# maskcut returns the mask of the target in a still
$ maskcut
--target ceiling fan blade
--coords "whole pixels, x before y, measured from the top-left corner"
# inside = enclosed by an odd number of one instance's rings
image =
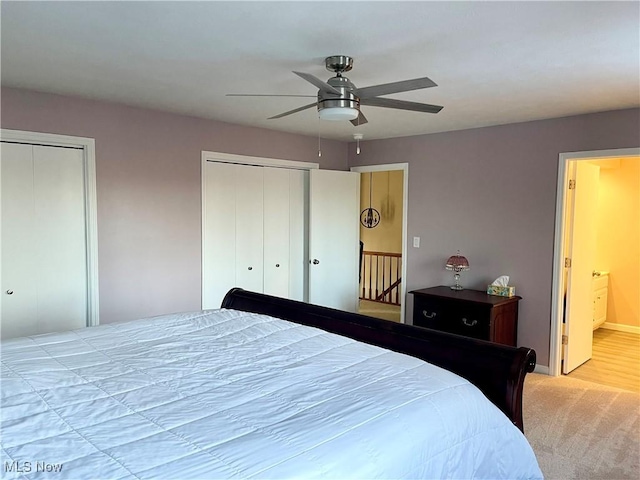
[[[441,106],[433,105],[407,101],[394,99],[380,98],[368,98],[360,101],[361,105],[373,106],[406,110],[428,113],[437,113],[444,108]]]
[[[368,121],[361,111],[360,110],[359,115],[356,119],[350,121],[355,127],[368,123]]]
[[[305,80],[311,83],[324,92],[333,94],[337,95],[341,95],[341,92],[325,82],[321,80],[313,75],[307,73],[294,71],[292,72]]]
[[[317,96],[315,95],[299,95],[277,94],[227,94],[224,96],[239,97],[289,97],[310,98],[314,98]]]
[[[427,77],[419,78],[383,84],[360,88],[355,89],[354,93],[361,99],[370,98],[378,96],[409,91],[437,86],[437,84]]]
[[[272,117],[267,118],[270,119],[276,119],[281,118],[285,116],[299,112],[312,107],[317,106],[317,102],[313,102],[313,103],[294,109]]]

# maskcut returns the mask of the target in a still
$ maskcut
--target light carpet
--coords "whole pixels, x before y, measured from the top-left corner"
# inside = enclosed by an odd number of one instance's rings
[[[555,377],[537,374],[528,374],[525,381],[523,403],[525,434],[537,456],[540,467],[546,479],[605,479],[609,480],[640,479],[640,394],[571,378],[565,376]]]

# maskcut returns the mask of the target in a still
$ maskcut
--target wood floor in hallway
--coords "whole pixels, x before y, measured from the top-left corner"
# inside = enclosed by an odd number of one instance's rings
[[[640,392],[640,335],[631,333],[622,332],[600,328],[594,331],[593,342],[593,354],[592,359],[568,374],[569,377],[636,392]]]

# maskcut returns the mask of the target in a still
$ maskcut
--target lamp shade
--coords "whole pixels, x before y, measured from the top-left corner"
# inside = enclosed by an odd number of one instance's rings
[[[446,263],[445,268],[448,270],[452,270],[457,272],[469,270],[469,263],[467,259],[458,252],[457,254],[449,257]]]

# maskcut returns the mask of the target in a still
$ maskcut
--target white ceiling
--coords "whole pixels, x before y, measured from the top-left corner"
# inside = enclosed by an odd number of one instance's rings
[[[364,133],[364,140],[430,133],[640,106],[640,2],[628,2],[200,2],[1,2],[1,77],[3,85],[124,103],[235,123],[317,136],[351,141],[353,133]],[[313,98],[227,97],[225,93],[250,93],[315,95],[318,89],[290,72],[305,71],[325,80],[333,75],[324,68],[324,57],[338,54],[354,56],[354,69],[346,75],[359,87],[427,76],[439,86],[389,97],[445,106],[438,115],[370,107],[362,108],[370,123],[356,128],[348,122],[319,122],[315,108],[273,121],[266,118],[311,102]]]

